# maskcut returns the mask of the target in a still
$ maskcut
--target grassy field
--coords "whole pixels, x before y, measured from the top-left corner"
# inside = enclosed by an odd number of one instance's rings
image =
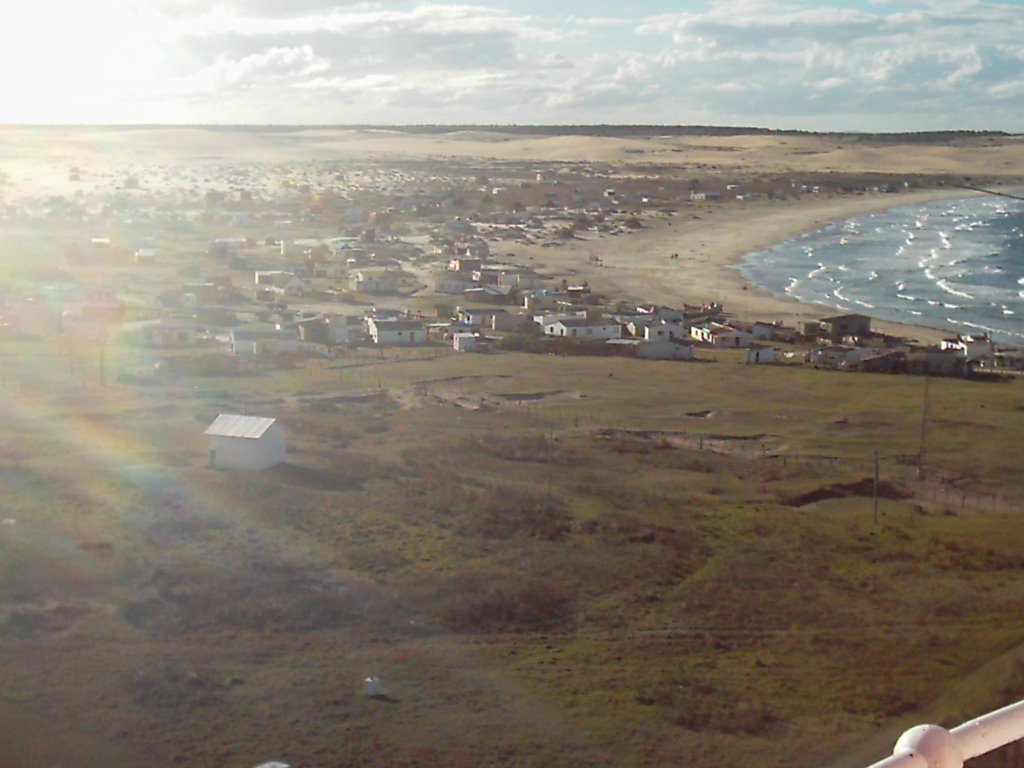
[[[24,763],[60,760],[65,766],[248,765],[277,757],[297,766],[362,765],[854,766],[883,756],[903,726],[924,719],[951,723],[1022,696],[1023,686],[1024,535],[1015,513],[906,495],[920,447],[924,379],[777,367],[753,369],[726,352],[697,364],[511,354],[455,355],[439,349],[364,351],[332,361],[230,377],[124,378],[148,368],[147,354],[109,346],[101,387],[97,349],[14,338],[2,343],[0,470],[5,488],[0,535],[0,715],[7,724],[0,750]],[[993,494],[1015,510],[1020,488],[1017,443],[1024,418],[1020,384],[932,380],[925,444],[926,470],[944,473],[962,498]],[[264,473],[232,473],[207,469],[203,429],[222,410],[276,415],[289,431],[289,463]],[[876,523],[869,482],[877,449],[883,485]],[[379,674],[387,698],[363,698],[361,680]]]

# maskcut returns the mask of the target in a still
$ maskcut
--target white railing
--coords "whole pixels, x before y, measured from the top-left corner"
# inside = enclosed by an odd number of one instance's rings
[[[1024,700],[969,721],[950,730],[937,725],[920,725],[908,730],[897,740],[892,756],[873,764],[870,768],[962,768],[964,762],[1024,738]]]

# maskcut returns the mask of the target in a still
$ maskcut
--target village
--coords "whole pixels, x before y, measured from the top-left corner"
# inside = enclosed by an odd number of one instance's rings
[[[613,355],[658,360],[701,360],[701,350],[739,349],[746,364],[799,364],[853,371],[963,376],[1022,367],[1022,355],[983,336],[955,336],[930,347],[873,331],[870,317],[854,314],[822,317],[796,327],[771,318],[737,317],[711,297],[698,305],[669,306],[592,290],[585,275],[602,269],[601,257],[591,255],[583,270],[541,256],[587,238],[627,238],[656,219],[699,215],[700,206],[725,206],[744,199],[895,192],[919,184],[915,179],[730,179],[715,175],[680,179],[569,164],[459,163],[439,170],[438,163],[409,160],[353,168],[337,163],[311,163],[274,169],[231,165],[186,168],[141,166],[93,176],[80,166],[68,169],[68,185],[84,185],[73,195],[6,196],[6,222],[18,228],[51,227],[60,232],[58,251],[7,283],[2,325],[10,335],[25,325],[93,341],[114,342],[173,352],[177,362],[190,351],[224,355],[217,371],[280,359],[336,356],[358,347],[428,346],[460,352],[528,351],[549,354]]]

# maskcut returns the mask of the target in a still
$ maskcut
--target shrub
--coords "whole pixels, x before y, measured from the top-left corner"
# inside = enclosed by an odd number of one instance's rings
[[[562,585],[550,578],[538,576],[523,578],[517,576],[474,573],[465,573],[453,577],[440,585],[436,598],[439,617],[450,630],[461,632],[517,631],[536,631],[553,629],[563,625],[571,618],[574,600]]]

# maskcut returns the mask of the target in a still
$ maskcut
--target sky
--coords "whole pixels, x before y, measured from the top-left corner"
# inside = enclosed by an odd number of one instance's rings
[[[820,0],[634,0],[558,0],[326,2],[319,0],[22,0],[0,8],[0,65],[6,73],[0,86],[0,123],[195,124],[704,124],[826,131],[1024,130],[1024,0]]]

